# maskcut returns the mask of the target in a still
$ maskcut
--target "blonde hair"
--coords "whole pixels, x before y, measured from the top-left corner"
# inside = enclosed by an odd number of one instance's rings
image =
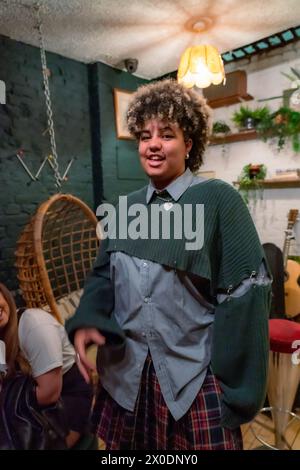
[[[203,156],[211,131],[211,110],[204,99],[193,90],[186,88],[172,79],[166,79],[155,82],[139,87],[135,93],[127,111],[127,122],[129,131],[138,141],[146,120],[155,119],[176,123],[183,132],[185,141],[191,139],[193,143],[192,149],[189,153],[190,157],[186,162],[191,171],[196,171],[201,165],[203,161]]]

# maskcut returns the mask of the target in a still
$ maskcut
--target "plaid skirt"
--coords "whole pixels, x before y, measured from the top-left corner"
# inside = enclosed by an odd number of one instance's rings
[[[242,438],[240,428],[229,430],[220,426],[220,388],[214,376],[209,368],[204,382],[201,389],[189,410],[182,418],[177,421],[173,418],[168,409],[163,398],[150,355],[148,355],[143,370],[140,388],[134,412],[130,412],[117,404],[103,388],[100,389],[95,406],[93,421],[97,435],[105,442],[107,450],[242,450]]]

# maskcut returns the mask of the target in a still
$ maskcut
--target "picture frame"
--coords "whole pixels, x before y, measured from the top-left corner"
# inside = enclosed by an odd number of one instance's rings
[[[112,91],[114,92],[114,102],[115,116],[116,134],[118,139],[134,140],[134,138],[129,132],[127,128],[126,118],[126,114],[133,92],[116,88]]]

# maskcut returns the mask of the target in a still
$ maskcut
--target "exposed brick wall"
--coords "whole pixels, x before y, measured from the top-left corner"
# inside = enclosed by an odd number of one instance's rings
[[[13,290],[17,287],[16,274],[13,267],[16,242],[22,229],[39,204],[57,191],[54,185],[53,173],[47,163],[41,173],[39,181],[33,183],[15,156],[17,149],[21,148],[25,150],[24,160],[30,169],[35,174],[45,156],[50,153],[49,135],[43,133],[47,127],[46,111],[44,102],[43,85],[40,62],[39,49],[0,36],[0,79],[6,83],[7,105],[0,105],[0,280]],[[47,52],[48,67],[51,71],[50,86],[53,106],[57,148],[60,165],[60,171],[62,175],[71,157],[76,158],[70,170],[68,181],[62,186],[62,192],[71,193],[86,202],[89,206],[93,208],[92,172],[87,65]]]

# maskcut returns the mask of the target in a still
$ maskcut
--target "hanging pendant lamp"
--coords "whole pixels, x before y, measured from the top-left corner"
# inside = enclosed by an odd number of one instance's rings
[[[188,88],[195,86],[199,88],[206,88],[212,84],[217,85],[221,83],[225,84],[225,73],[222,59],[216,48],[210,45],[199,45],[187,48],[181,57],[177,77],[178,82],[181,83]]]

